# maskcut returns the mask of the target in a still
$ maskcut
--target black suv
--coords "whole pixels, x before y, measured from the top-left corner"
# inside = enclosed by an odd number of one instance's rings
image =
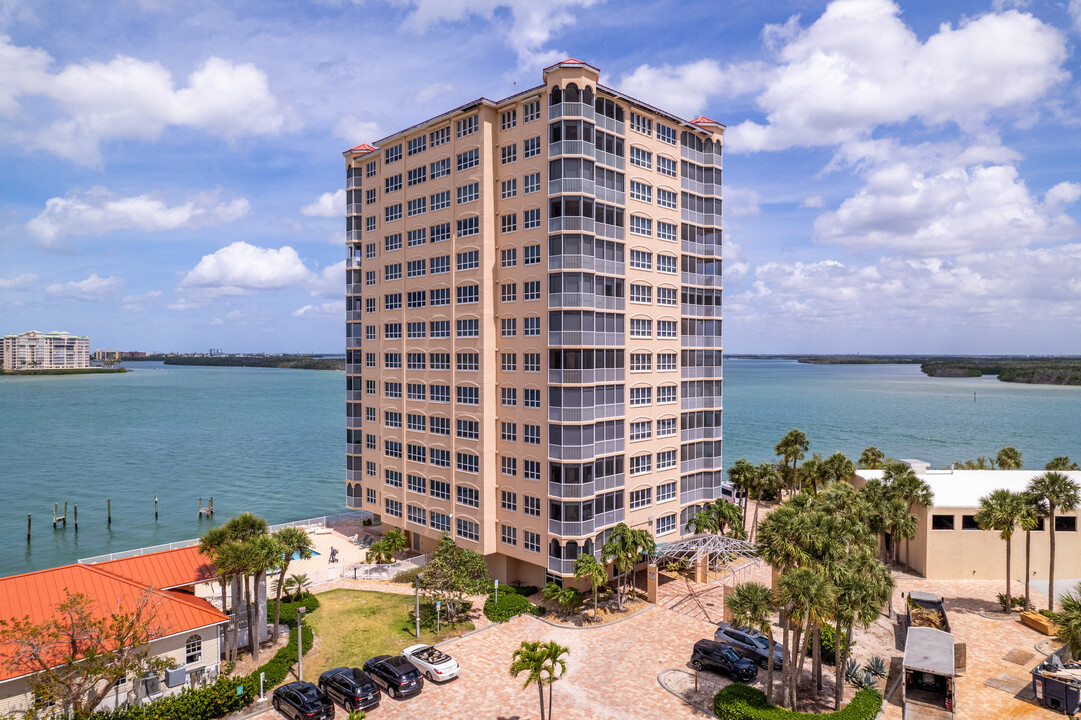
[[[358,668],[339,667],[325,672],[320,676],[318,683],[320,689],[334,700],[340,703],[348,712],[356,709],[365,710],[375,707],[380,703],[381,695],[379,688],[368,674]]]
[[[715,640],[732,646],[742,655],[757,662],[762,669],[768,669],[769,645],[768,639],[759,631],[746,628],[736,628],[728,623],[721,623],[715,634]],[[780,643],[775,643],[773,655],[774,670],[782,670],[783,652]]]
[[[758,668],[755,662],[741,656],[736,650],[725,644],[709,640],[699,640],[694,646],[691,661],[692,666],[697,670],[712,668],[722,671],[735,680],[742,682],[749,682],[757,676]]]
[[[410,661],[401,656],[380,655],[366,660],[363,665],[363,669],[392,698],[414,695],[421,691],[424,681],[419,671]]]
[[[290,682],[274,690],[272,703],[275,710],[292,720],[297,720],[302,717],[306,720],[328,720],[334,718],[335,708],[329,697],[313,684],[309,682]]]

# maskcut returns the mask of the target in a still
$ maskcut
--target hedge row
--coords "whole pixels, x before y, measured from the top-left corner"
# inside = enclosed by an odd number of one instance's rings
[[[733,683],[719,691],[714,697],[713,706],[714,715],[722,720],[801,720],[814,718],[818,720],[874,720],[882,708],[883,697],[877,690],[870,688],[859,689],[850,704],[840,710],[832,713],[801,713],[770,705],[762,691],[739,683]]]
[[[536,615],[543,615],[546,610],[542,607],[533,605],[526,597],[515,593],[508,593],[501,590],[497,602],[494,595],[490,595],[484,605],[484,615],[493,622],[504,622],[520,614],[530,613]]]
[[[319,600],[313,595],[307,594],[294,603],[283,603],[281,610],[282,623],[289,626],[289,642],[268,661],[250,675],[242,676],[221,676],[212,684],[202,688],[186,688],[178,694],[164,697],[148,704],[126,705],[113,711],[100,711],[93,714],[89,720],[213,720],[250,705],[257,696],[260,672],[265,673],[265,688],[269,690],[283,682],[288,676],[292,665],[297,659],[296,619],[298,607],[306,607],[309,614],[319,607]],[[309,625],[303,625],[303,654],[309,653],[314,641],[314,635]],[[271,601],[269,618],[273,619],[273,601]]]

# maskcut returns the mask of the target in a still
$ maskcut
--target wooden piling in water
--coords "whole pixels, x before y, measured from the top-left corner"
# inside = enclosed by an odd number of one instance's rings
[[[154,497],[155,517],[156,522],[158,519],[158,497],[156,493]]]
[[[65,507],[64,514],[62,518],[64,527],[66,528],[66,520],[68,503],[66,500],[64,504]]]
[[[111,527],[111,499],[107,499],[107,525]]]
[[[27,541],[29,544],[31,537],[31,515],[32,514],[28,513],[27,536]]]
[[[213,498],[212,495],[209,499],[208,506],[208,510],[209,516],[213,516],[214,512],[213,503]]]
[[[53,529],[57,528],[56,527],[58,516],[58,503],[54,503]]]
[[[77,533],[78,527],[78,517],[77,504],[75,504],[74,507],[74,528]]]

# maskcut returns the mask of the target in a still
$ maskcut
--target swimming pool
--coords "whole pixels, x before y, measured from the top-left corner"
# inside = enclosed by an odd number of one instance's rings
[[[292,560],[296,561],[301,559],[300,551],[295,551],[292,556]],[[311,553],[312,557],[322,555],[317,550],[311,549]]]

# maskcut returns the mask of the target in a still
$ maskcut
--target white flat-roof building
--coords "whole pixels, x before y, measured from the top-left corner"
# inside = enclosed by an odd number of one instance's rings
[[[1001,579],[1005,568],[1006,545],[997,531],[981,530],[975,519],[982,498],[999,488],[1021,493],[1042,470],[931,470],[921,461],[905,460],[933,491],[934,499],[932,507],[916,505],[913,509],[918,525],[916,536],[908,543],[910,556],[906,559],[903,544],[899,555],[912,569],[931,579]],[[1080,512],[1076,510],[1066,513],[1056,512],[1056,578],[1081,578],[1081,541],[1078,530]],[[1048,522],[1044,518],[1031,536],[1031,580],[1047,580],[1049,566]],[[1018,528],[1014,533],[1011,574],[1015,580],[1025,580],[1025,533]],[[872,478],[882,479],[884,470],[860,470],[856,472],[852,483],[858,488]],[[1081,470],[1061,473],[1081,484]]]
[[[6,371],[90,368],[89,337],[73,335],[67,332],[55,331],[44,333],[36,331],[29,331],[19,334],[10,334],[2,337],[2,367]]]

